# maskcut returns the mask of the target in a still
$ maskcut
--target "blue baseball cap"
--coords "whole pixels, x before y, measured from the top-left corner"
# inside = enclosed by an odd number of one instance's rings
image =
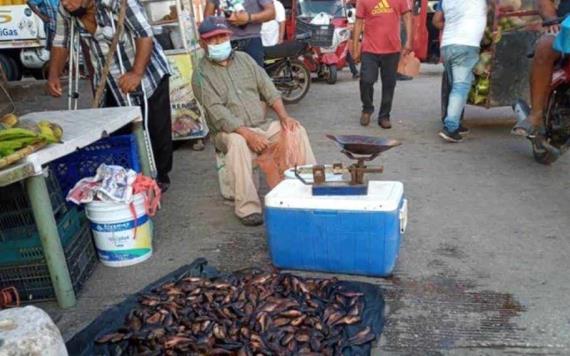
[[[229,28],[224,17],[214,16],[207,16],[204,20],[200,25],[198,30],[201,39],[207,39],[217,35],[226,34],[230,34],[233,32]]]

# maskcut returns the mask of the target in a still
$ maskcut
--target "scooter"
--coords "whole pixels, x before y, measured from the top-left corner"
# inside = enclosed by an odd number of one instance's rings
[[[544,115],[544,132],[534,137],[527,137],[531,141],[534,159],[539,163],[547,165],[554,163],[560,156],[570,149],[570,60],[563,58],[559,63],[553,74],[550,90]],[[520,99],[512,105],[518,122],[526,119],[530,112],[530,106],[524,101]],[[563,19],[557,19],[544,22],[542,26],[549,26],[560,23]],[[563,35],[562,31],[559,36]]]
[[[307,67],[299,58],[304,56],[307,52],[309,48],[308,41],[310,35],[304,34],[296,37],[296,40],[286,42],[273,46],[264,48],[265,56],[264,65],[266,71],[273,81],[277,89],[281,92],[283,101],[287,104],[291,104],[299,102],[306,95],[309,90],[311,81],[311,74]]]
[[[334,18],[331,23],[334,28],[334,32],[332,45],[329,47],[313,47],[313,52],[314,54],[308,62],[312,71],[317,72],[318,77],[325,80],[329,84],[335,84],[337,81],[338,71],[343,69],[348,65],[347,58],[349,47],[349,42],[351,35],[351,31],[346,18]]]
[[[304,62],[311,72],[317,73],[318,78],[326,80],[328,84],[335,84],[337,80],[337,72],[347,66],[347,58],[351,33],[351,28],[347,16],[348,13],[344,2],[336,1],[330,2],[330,5],[323,6],[324,1],[307,0],[300,4],[299,15],[296,22],[297,33],[311,33],[311,51],[310,55],[306,56]]]

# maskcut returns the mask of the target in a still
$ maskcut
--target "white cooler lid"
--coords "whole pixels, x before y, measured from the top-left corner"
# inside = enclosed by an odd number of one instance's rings
[[[269,208],[300,209],[323,210],[362,211],[374,211],[378,212],[387,211],[393,211],[397,210],[403,197],[404,190],[402,182],[390,181],[369,181],[368,195],[358,196],[312,196],[312,186],[304,184],[298,180],[286,179],[279,184],[270,192],[265,197],[265,206]]]

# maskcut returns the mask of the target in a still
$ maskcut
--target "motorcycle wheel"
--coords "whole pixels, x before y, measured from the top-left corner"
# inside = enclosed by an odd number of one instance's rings
[[[335,84],[337,81],[337,67],[334,65],[329,65],[327,69],[328,69],[327,83],[331,85]]]
[[[311,81],[311,75],[309,70],[301,61],[294,59],[288,63],[284,62],[276,69],[272,76],[272,78],[277,88],[281,93],[283,102],[287,104],[293,104],[302,100],[309,90]],[[291,83],[294,84],[292,87]]]

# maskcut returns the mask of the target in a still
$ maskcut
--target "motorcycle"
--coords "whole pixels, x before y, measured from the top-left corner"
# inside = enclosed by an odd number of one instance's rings
[[[348,14],[345,3],[333,0],[305,0],[299,2],[299,16],[297,19],[297,33],[311,33],[311,53],[305,57],[305,63],[311,72],[316,73],[319,78],[326,80],[328,84],[335,84],[337,80],[337,72],[347,66],[347,58],[351,33],[351,27],[348,20]]]
[[[266,71],[271,78],[277,89],[281,92],[283,103],[290,104],[300,102],[309,90],[311,81],[311,74],[307,67],[299,58],[305,55],[309,47],[308,43],[309,35],[298,35],[294,41],[288,41],[278,45],[264,48],[265,55],[264,66]]]
[[[550,89],[544,115],[544,132],[534,137],[527,137],[531,141],[534,159],[539,163],[548,165],[553,163],[570,148],[570,61],[564,56],[558,64],[553,73]],[[513,104],[513,108],[518,122],[526,119],[530,112],[530,106],[524,101],[520,99]],[[542,26],[549,26],[560,23],[563,18],[544,22]],[[564,32],[560,32],[559,36],[564,35]]]

